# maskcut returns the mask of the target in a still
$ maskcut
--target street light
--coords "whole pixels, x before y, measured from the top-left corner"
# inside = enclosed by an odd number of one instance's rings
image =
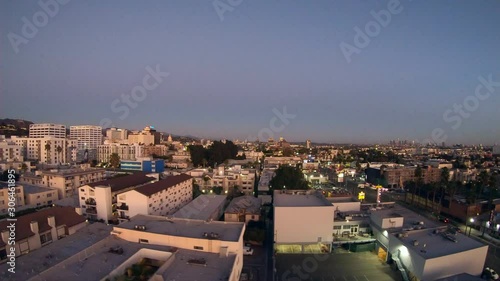
[[[467,234],[467,227],[468,225],[467,225],[469,221],[471,224],[471,225],[469,225],[469,231],[468,236],[470,236],[471,231],[472,227],[472,222],[473,224],[475,220],[473,219],[475,218],[471,218],[468,220],[466,220],[466,223],[465,234]]]

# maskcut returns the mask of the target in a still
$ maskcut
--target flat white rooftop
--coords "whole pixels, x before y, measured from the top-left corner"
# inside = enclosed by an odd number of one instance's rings
[[[448,239],[443,235],[445,232],[435,234],[433,229],[425,229],[422,230],[407,232],[408,237],[398,237],[398,239],[402,241],[408,249],[411,249],[425,259],[429,259],[451,255],[487,246],[463,234],[459,233],[455,235],[451,234],[457,242],[454,242]],[[418,245],[414,247],[414,241],[418,241]]]
[[[393,204],[391,205],[386,205],[383,209],[379,209],[372,211],[372,215],[378,216],[382,218],[392,218],[403,217],[403,230],[412,230],[421,222],[425,223],[421,226],[428,228],[444,227],[445,224],[435,221],[431,220],[426,217],[421,215],[398,204]],[[402,229],[395,229],[395,231],[399,231]],[[392,230],[387,230],[390,232]]]
[[[315,191],[307,190],[299,190],[295,191],[287,190],[286,191],[276,190],[274,193],[274,207],[302,207],[323,206],[327,206],[332,207],[332,204],[326,200],[324,196],[320,193]]]
[[[203,220],[184,219],[167,217],[144,215],[136,215],[129,221],[114,227],[116,230],[123,229],[135,230],[135,226],[138,225],[145,226],[147,232],[167,235],[185,237],[203,239],[203,233],[217,233],[220,237],[217,239],[224,241],[237,242],[239,239],[244,227],[244,223],[238,222],[230,222],[212,221],[208,222]]]
[[[225,205],[227,196],[225,195],[200,195],[182,208],[172,215],[172,217],[189,219],[206,220],[212,217],[212,214],[221,208]]]

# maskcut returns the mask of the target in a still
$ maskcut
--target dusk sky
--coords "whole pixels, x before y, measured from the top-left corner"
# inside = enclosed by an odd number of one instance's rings
[[[220,16],[212,1],[71,1],[62,6],[32,35],[23,31],[23,16],[31,23],[36,12],[43,22],[43,10],[37,1],[0,1],[0,118],[19,118],[37,122],[98,125],[106,117],[116,126],[137,130],[152,124],[160,131],[211,138],[255,138],[274,128],[274,137],[284,136],[287,140],[338,143],[361,143],[384,142],[394,139],[422,140],[430,137],[434,128],[441,128],[447,138],[445,143],[500,143],[500,1],[401,1],[398,8],[402,12],[392,15],[385,27],[377,23],[381,30],[364,46],[354,43],[356,26],[365,32],[365,26],[375,20],[370,11],[388,10],[388,1],[265,1],[245,0]],[[113,101],[143,85],[148,67],[170,73],[134,108],[128,107],[130,114],[122,119],[122,111],[112,110]],[[296,116],[285,125],[269,126],[275,116],[273,109],[282,110]],[[446,122],[443,118],[445,112],[468,101],[467,118],[450,111]],[[340,46],[342,41],[359,50],[346,59]],[[483,99],[475,98],[475,90],[481,83],[479,77],[495,81],[480,87]]]

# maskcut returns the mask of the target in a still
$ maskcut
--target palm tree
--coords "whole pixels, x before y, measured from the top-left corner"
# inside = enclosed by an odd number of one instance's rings
[[[484,170],[480,172],[477,179],[480,184],[479,195],[481,197],[484,191],[484,186],[485,188],[488,184],[488,183],[490,177],[487,171],[485,170]]]
[[[438,206],[440,207],[446,191],[448,190],[449,184],[449,169],[445,167],[441,169],[440,180],[440,184],[438,187],[438,188],[440,191],[439,205]],[[434,191],[433,203],[434,204],[435,197],[435,193]],[[435,210],[438,212],[441,210]]]
[[[56,151],[58,154],[59,163],[61,163],[62,157],[61,159],[61,154],[63,150],[63,149],[59,144],[56,148]]]
[[[47,155],[50,153],[51,147],[50,141],[47,141],[44,148],[45,148],[45,149],[47,153]],[[50,163],[50,161],[51,157],[47,157],[47,162]]]
[[[418,165],[415,170],[414,172],[415,182],[415,187],[413,190],[412,203],[411,201],[412,206],[414,204],[414,200],[417,193],[420,195],[420,187],[422,183],[422,168]]]

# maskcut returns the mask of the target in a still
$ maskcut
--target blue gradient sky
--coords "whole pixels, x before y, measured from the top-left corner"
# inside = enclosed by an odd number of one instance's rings
[[[0,1],[0,117],[21,118],[39,122],[51,122],[67,124],[98,124],[102,118],[109,118],[118,126],[135,129],[150,125],[167,132],[217,138],[255,138],[274,116],[272,109],[286,106],[288,112],[297,115],[284,130],[275,134],[293,141],[349,142],[358,143],[381,142],[400,137],[411,140],[429,138],[432,130],[439,126],[448,136],[447,143],[500,143],[498,124],[500,120],[500,87],[467,118],[457,130],[443,120],[443,113],[473,93],[480,76],[493,75],[493,81],[500,81],[500,1],[401,1],[402,13],[393,16],[390,24],[348,63],[339,48],[341,42],[352,44],[356,26],[363,28],[373,18],[369,11],[386,9],[388,1],[244,1],[231,12],[226,12],[222,22],[210,1],[72,1],[61,7],[59,12],[27,44],[19,46],[19,53],[15,53],[6,35],[11,32],[21,35],[22,17],[32,18],[33,14],[41,9],[37,1]],[[123,120],[110,109],[112,101],[139,85],[146,74],[145,67],[158,65],[171,75]]]

